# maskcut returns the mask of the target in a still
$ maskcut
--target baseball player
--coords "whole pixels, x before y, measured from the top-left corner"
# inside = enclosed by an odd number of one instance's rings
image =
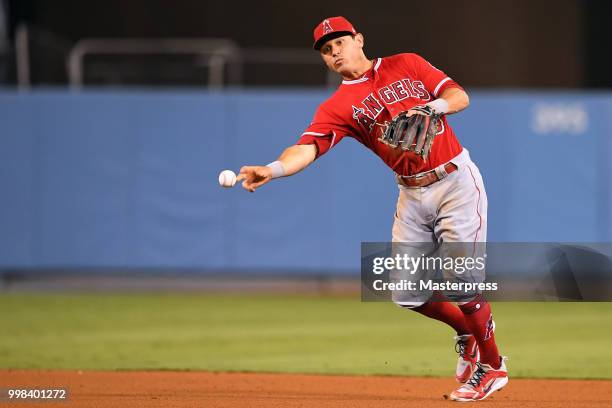
[[[445,116],[465,109],[469,103],[468,95],[456,82],[417,54],[400,54],[382,58],[368,59],[364,53],[364,38],[345,17],[329,17],[314,28],[314,49],[318,50],[327,67],[342,76],[342,83],[334,94],[319,106],[312,121],[295,144],[285,149],[277,160],[265,166],[246,166],[241,168],[238,179],[246,190],[252,192],[273,179],[293,175],[305,168],[348,136],[355,138],[385,162],[396,175],[399,194],[392,232],[393,242],[482,243],[486,241],[487,221],[487,199],[481,175],[466,149],[462,147]],[[455,401],[472,401],[481,400],[505,386],[508,380],[505,358],[500,356],[495,342],[493,318],[490,305],[480,293],[459,303],[429,300],[416,302],[393,299],[398,305],[450,325],[456,332],[456,349],[459,355],[455,378],[463,384],[449,395]],[[420,143],[405,142],[402,147],[386,132],[390,124],[399,114],[426,122],[435,122],[436,126]]]

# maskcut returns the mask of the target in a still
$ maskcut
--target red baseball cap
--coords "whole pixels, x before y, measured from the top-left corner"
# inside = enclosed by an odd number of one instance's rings
[[[324,43],[330,39],[344,35],[356,35],[357,32],[351,23],[345,18],[341,16],[329,17],[322,21],[314,30],[314,41],[313,48],[318,51]]]

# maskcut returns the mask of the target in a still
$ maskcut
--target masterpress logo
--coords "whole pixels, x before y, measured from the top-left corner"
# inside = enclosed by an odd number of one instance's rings
[[[532,107],[532,118],[531,127],[534,133],[539,134],[555,134],[562,133],[576,135],[582,134],[587,131],[589,123],[589,117],[587,109],[580,103],[573,103],[569,104],[559,103],[538,103]]]

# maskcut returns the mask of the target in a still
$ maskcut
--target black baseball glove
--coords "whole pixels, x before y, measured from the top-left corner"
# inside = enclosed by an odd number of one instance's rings
[[[421,113],[416,113],[409,117],[407,115],[407,111],[402,112],[392,119],[385,130],[383,134],[378,140],[388,145],[393,148],[400,148],[406,151],[411,151],[421,156],[424,160],[428,157],[434,138],[438,131],[438,123],[441,115],[435,113],[432,107],[426,106],[416,106],[410,109]]]

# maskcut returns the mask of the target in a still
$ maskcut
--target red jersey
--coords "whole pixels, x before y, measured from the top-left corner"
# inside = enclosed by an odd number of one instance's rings
[[[435,99],[446,89],[460,86],[441,71],[416,54],[400,54],[375,60],[372,68],[359,79],[351,80],[344,80],[335,93],[318,107],[312,122],[296,144],[315,144],[318,150],[317,157],[324,154],[346,136],[353,137],[374,152],[396,173],[406,176],[430,170],[450,160],[461,152],[462,148],[444,115],[441,119],[440,130],[435,138],[427,161],[413,152],[392,148],[377,140],[384,131],[387,123],[398,114],[417,105],[422,105]]]

